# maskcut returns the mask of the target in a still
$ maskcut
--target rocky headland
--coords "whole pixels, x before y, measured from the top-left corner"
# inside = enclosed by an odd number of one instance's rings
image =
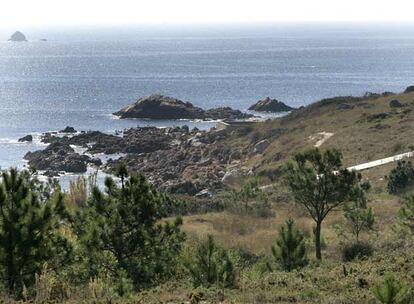
[[[253,117],[254,116],[228,107],[223,107],[206,110],[195,106],[190,102],[186,102],[173,98],[156,94],[150,96],[138,99],[135,103],[127,106],[113,114],[123,119],[132,118],[155,119],[159,120],[166,119],[199,119],[208,120],[231,119],[244,119]]]

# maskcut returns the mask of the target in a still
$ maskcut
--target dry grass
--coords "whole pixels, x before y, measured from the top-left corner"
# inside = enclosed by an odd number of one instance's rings
[[[252,145],[252,134],[261,139],[268,138],[272,144],[266,150],[264,154],[252,156],[246,161],[246,165],[257,168],[257,172],[274,169],[282,165],[296,153],[303,150],[314,146],[318,139],[317,134],[321,132],[329,132],[335,134],[321,145],[321,149],[334,148],[341,150],[344,156],[344,166],[350,166],[390,156],[395,154],[414,150],[414,128],[414,93],[401,94],[360,101],[351,101],[346,103],[354,107],[350,109],[339,109],[338,107],[342,102],[335,102],[328,104],[317,103],[305,108],[296,111],[284,118],[278,119],[257,124],[250,133],[243,137],[239,137],[232,142],[233,147],[237,145],[248,150]],[[406,106],[402,108],[390,108],[389,103],[392,99],[397,99]],[[388,113],[387,118],[370,120],[369,116],[382,113]],[[274,135],[280,133],[281,128],[284,132],[280,135]]]

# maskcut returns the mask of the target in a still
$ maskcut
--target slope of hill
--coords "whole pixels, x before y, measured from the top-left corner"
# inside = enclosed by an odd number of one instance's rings
[[[389,93],[379,94],[368,94],[362,97],[340,97],[325,99],[294,111],[282,118],[258,123],[245,132],[245,136],[236,136],[232,141],[232,146],[237,145],[246,151],[252,151],[255,144],[263,140],[269,141],[269,145],[262,154],[250,154],[244,165],[254,168],[256,172],[272,177],[278,176],[281,166],[296,153],[305,149],[318,146],[322,149],[331,148],[336,148],[342,151],[344,158],[344,166],[351,166],[409,151],[414,150],[413,131],[414,119],[414,92],[398,94]]]

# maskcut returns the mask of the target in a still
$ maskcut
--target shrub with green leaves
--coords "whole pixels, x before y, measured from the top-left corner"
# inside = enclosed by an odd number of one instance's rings
[[[255,178],[250,180],[243,185],[241,189],[237,190],[232,190],[228,196],[227,204],[226,205],[226,209],[236,214],[249,215],[266,218],[274,215],[271,208],[267,194],[260,188],[257,178]]]
[[[199,243],[193,256],[185,262],[185,266],[190,274],[194,287],[203,286],[208,287],[212,285],[217,285],[223,287],[233,287],[235,284],[235,272],[233,264],[226,251],[215,243],[213,238],[210,234],[205,241]]]
[[[287,271],[291,271],[295,269],[303,267],[308,264],[306,245],[305,239],[302,231],[297,228],[293,219],[288,219],[285,224],[280,229],[278,238],[276,242],[276,246],[272,246],[272,254],[275,260],[283,269]],[[269,268],[272,269],[271,265],[269,263]]]
[[[35,275],[41,271],[44,263],[48,262],[49,266],[55,268],[61,268],[71,260],[72,247],[70,243],[59,231],[67,219],[67,214],[64,204],[62,195],[59,190],[52,191],[50,187],[43,185],[27,171],[20,172],[15,169],[11,169],[2,173],[0,187],[0,263],[2,271],[2,278],[9,293],[17,297],[21,297],[24,287],[28,288],[35,284]]]
[[[371,256],[373,253],[373,249],[371,245],[367,242],[364,242],[358,241],[353,243],[347,244],[345,244],[342,249],[342,259],[347,262],[350,261],[357,259],[362,259]]]
[[[372,208],[363,208],[359,203],[355,203],[344,207],[344,215],[348,229],[355,238],[356,242],[359,242],[360,238],[360,234],[363,232],[369,232],[374,230],[375,226],[375,217]]]
[[[396,194],[408,188],[409,187],[414,185],[414,169],[413,165],[411,161],[398,161],[396,168],[392,169],[388,177],[388,183],[387,188],[389,193]]]
[[[155,190],[147,181],[143,175],[138,174],[127,177],[124,170],[121,187],[117,186],[112,178],[107,178],[105,182],[106,189],[104,193],[96,187],[92,191],[87,207],[79,211],[76,229],[84,249],[84,255],[87,259],[88,276],[92,278],[101,276],[106,273],[116,277],[132,280],[136,289],[142,288],[164,279],[173,274],[176,268],[176,263],[185,235],[180,229],[182,221],[179,217],[173,223],[160,221],[164,215],[164,204],[166,197]]]
[[[398,304],[413,303],[407,299],[408,295],[408,291],[407,287],[396,279],[394,275],[388,274],[384,279],[384,281],[374,286],[372,291],[377,300],[384,304]]]
[[[407,229],[412,233],[410,234],[414,234],[414,195],[410,195],[405,198],[403,202],[403,205],[400,210],[399,215],[399,221],[402,226]]]

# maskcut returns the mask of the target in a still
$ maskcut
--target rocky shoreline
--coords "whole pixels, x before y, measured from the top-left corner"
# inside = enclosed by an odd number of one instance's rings
[[[227,180],[234,170],[228,171],[228,167],[240,164],[244,153],[232,149],[226,145],[227,130],[218,130],[214,128],[208,131],[202,131],[195,128],[191,130],[187,126],[179,127],[160,128],[152,127],[141,127],[124,130],[121,135],[108,134],[97,131],[70,133],[46,133],[41,136],[41,142],[49,144],[44,150],[26,153],[25,158],[31,168],[45,171],[45,175],[52,176],[57,176],[63,172],[70,173],[86,173],[88,165],[111,174],[121,162],[126,164],[130,171],[141,172],[159,189],[170,193],[194,195],[199,196],[209,196],[216,191],[224,187]],[[108,160],[104,162],[97,155],[108,155]],[[110,157],[117,154],[119,157]]]

